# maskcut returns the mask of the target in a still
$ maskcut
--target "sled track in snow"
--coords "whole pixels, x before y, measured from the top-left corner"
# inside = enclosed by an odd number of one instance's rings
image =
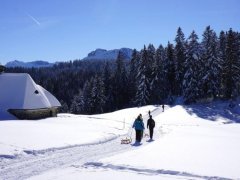
[[[123,135],[109,140],[105,142],[99,142],[98,144],[80,145],[66,147],[60,148],[55,148],[46,150],[34,151],[25,151],[25,154],[18,156],[14,158],[0,158],[0,180],[19,180],[28,178],[32,176],[38,175],[46,171],[57,168],[63,167],[67,167],[75,163],[79,164],[83,164],[88,162],[92,162],[104,157],[109,156],[122,152],[130,150],[133,146],[129,145],[120,145],[121,139],[127,135]],[[156,108],[152,113],[153,117],[158,114],[161,113],[161,109]],[[143,117],[146,122],[147,115]]]
[[[67,166],[73,163],[84,163],[88,161],[95,161],[104,156],[109,155],[115,154],[118,152],[124,151],[130,149],[130,146],[121,146],[119,142],[120,142],[120,137],[115,139],[104,143],[93,145],[87,145],[71,147],[62,149],[56,150],[47,151],[43,153],[36,153],[23,155],[14,159],[4,159],[0,164],[0,179],[6,180],[9,179],[19,179],[17,180],[23,179],[40,174],[45,171],[56,168]]]

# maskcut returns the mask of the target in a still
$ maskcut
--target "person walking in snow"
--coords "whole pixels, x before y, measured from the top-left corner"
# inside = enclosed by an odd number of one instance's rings
[[[150,138],[151,141],[153,137],[154,128],[155,126],[155,122],[152,118],[152,115],[150,115],[150,117],[147,122],[147,128],[149,128]]]
[[[143,121],[142,116],[140,113],[139,115],[135,120],[133,125],[132,128],[135,128],[136,134],[136,142],[139,142],[140,144],[143,134],[143,130],[145,129]]]
[[[165,108],[164,104],[162,104],[162,112],[164,112],[164,108]]]

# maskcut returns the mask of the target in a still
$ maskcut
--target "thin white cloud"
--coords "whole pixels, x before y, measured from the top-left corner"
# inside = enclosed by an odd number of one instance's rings
[[[33,22],[39,26],[41,26],[41,24],[38,20],[28,13],[26,11],[26,14]]]

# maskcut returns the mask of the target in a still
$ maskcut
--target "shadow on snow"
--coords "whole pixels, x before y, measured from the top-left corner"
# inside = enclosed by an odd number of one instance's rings
[[[201,118],[213,121],[215,121],[219,119],[221,117],[229,120],[225,122],[228,123],[232,123],[237,122],[235,123],[240,123],[240,115],[238,107],[239,105],[235,105],[235,107],[231,107],[229,103],[229,102],[224,101],[226,102],[219,102],[205,103],[190,105],[183,105],[183,106],[189,114],[194,115],[196,115]]]

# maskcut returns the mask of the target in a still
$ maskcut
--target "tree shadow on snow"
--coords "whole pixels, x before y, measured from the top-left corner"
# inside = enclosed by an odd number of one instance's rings
[[[171,170],[161,169],[152,169],[142,168],[131,166],[126,165],[126,166],[117,165],[111,164],[104,164],[100,162],[88,162],[84,164],[83,167],[87,168],[91,167],[92,168],[109,170],[124,171],[133,172],[139,174],[150,175],[173,175],[173,178],[182,179],[203,179],[226,180],[230,180],[230,178],[215,176],[207,176],[189,173],[188,172]],[[77,168],[79,167],[73,166]]]
[[[229,102],[215,102],[213,103],[204,103],[191,105],[187,105],[183,106],[189,114],[198,116],[199,117],[207,120],[216,121],[220,118],[222,118],[227,121],[224,123],[240,123],[240,114],[236,111],[234,111],[234,108],[229,106]]]

